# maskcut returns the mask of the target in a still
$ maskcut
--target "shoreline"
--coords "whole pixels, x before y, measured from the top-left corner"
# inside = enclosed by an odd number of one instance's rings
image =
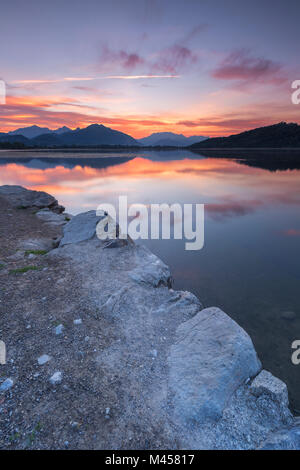
[[[0,426],[2,448],[25,448],[190,449],[228,449],[297,448],[299,421],[289,412],[287,389],[284,383],[262,368],[250,338],[241,327],[217,307],[203,308],[199,299],[189,292],[175,291],[170,287],[171,274],[168,267],[146,248],[117,238],[112,244],[98,240],[94,233],[99,219],[93,211],[72,217],[67,215],[52,196],[29,190],[1,186],[0,191],[2,221],[6,221],[1,247],[1,305],[7,306],[0,319],[1,338],[7,344],[7,360],[0,382],[0,398],[4,397],[6,409],[15,411]],[[2,392],[3,378],[12,380],[13,385]],[[29,446],[28,437],[35,430],[35,437]],[[49,358],[41,365],[38,360],[43,356]],[[28,266],[37,268],[23,271]],[[10,440],[18,432],[18,438]]]

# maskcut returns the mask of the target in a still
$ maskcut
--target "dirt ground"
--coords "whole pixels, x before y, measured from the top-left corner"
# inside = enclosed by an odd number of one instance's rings
[[[26,250],[33,239],[36,245],[54,242],[61,234],[61,228],[49,226],[37,218],[32,209],[14,209],[1,197],[0,204],[0,337],[5,343],[7,352],[6,365],[0,365],[0,381],[9,378],[13,380],[13,387],[4,393],[0,393],[0,449],[55,448],[96,448],[102,440],[101,433],[109,433],[112,403],[115,411],[118,403],[115,387],[105,382],[111,378],[102,376],[102,386],[100,391],[98,379],[88,366],[90,356],[108,345],[110,340],[110,326],[104,319],[100,322],[95,320],[95,312],[91,311],[84,299],[80,283],[69,265],[62,260],[53,260],[44,254],[44,250]],[[56,371],[63,371],[63,379],[60,386],[54,386],[49,380]],[[38,358],[46,353],[51,359],[44,365],[38,365]],[[57,335],[54,328],[59,325],[63,325],[62,333]],[[82,324],[73,324],[76,319],[81,319]]]

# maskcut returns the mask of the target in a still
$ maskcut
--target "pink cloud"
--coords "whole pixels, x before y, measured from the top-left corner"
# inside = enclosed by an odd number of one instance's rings
[[[176,44],[172,46],[161,51],[157,56],[157,58],[151,66],[152,70],[159,71],[167,73],[175,73],[186,66],[193,64],[197,62],[198,58],[190,49],[182,45]]]
[[[115,65],[128,70],[132,70],[138,66],[144,64],[144,59],[139,55],[135,52],[127,52],[123,50],[117,51],[112,51],[109,47],[105,46],[102,49],[100,61],[106,65]]]

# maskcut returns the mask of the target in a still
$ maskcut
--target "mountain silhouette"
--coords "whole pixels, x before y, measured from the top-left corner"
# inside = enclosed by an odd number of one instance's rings
[[[139,144],[135,139],[128,135],[119,131],[111,129],[105,126],[96,124],[94,124],[82,129],[70,130],[65,127],[52,131],[47,128],[41,128],[37,126],[32,126],[28,128],[18,129],[9,133],[0,133],[0,143],[5,144],[21,144],[27,147],[53,147],[76,146],[101,146],[105,145],[112,146],[138,146]],[[40,133],[41,129],[46,132]],[[31,135],[35,137],[26,137]]]
[[[190,148],[194,150],[200,150],[206,148],[286,148],[295,148],[300,147],[300,126],[295,123],[290,123],[282,122],[273,125],[254,129],[226,137],[213,138],[193,144]]]
[[[8,132],[9,135],[21,135],[29,139],[31,139],[44,134],[59,134],[70,131],[68,127],[64,126],[55,130],[50,130],[49,128],[45,127],[40,127],[36,125],[35,125],[27,127],[16,129],[16,130]]]
[[[181,147],[188,146],[196,142],[198,142],[208,138],[203,136],[193,136],[187,137],[182,134],[178,134],[170,132],[161,132],[159,133],[154,133],[146,137],[139,139],[138,142],[143,145],[148,146],[177,146]]]

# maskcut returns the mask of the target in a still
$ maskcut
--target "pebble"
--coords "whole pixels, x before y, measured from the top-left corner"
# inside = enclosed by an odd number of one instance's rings
[[[61,323],[60,325],[56,326],[55,329],[55,334],[58,335],[62,334],[64,327]]]
[[[41,356],[38,359],[38,363],[39,365],[43,365],[52,359],[51,358],[49,355],[45,354]]]
[[[53,385],[57,384],[61,383],[62,379],[62,372],[58,371],[56,372],[51,376],[50,381]]]
[[[82,319],[76,319],[72,322],[76,325],[82,324]]]
[[[79,428],[80,424],[79,423],[75,421],[71,421],[70,424],[73,428]]]
[[[0,387],[0,391],[6,391],[10,389],[13,385],[13,380],[10,378],[6,378],[8,379],[4,380]]]

